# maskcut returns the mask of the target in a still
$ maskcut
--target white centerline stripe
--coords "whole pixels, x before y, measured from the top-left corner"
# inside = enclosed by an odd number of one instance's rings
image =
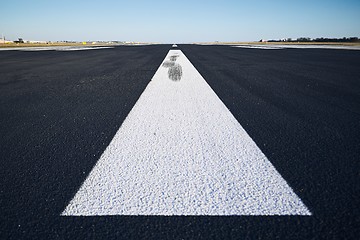
[[[234,117],[182,52],[178,50],[170,50],[165,60],[158,70],[87,178],[75,196],[61,214],[65,216],[117,215],[312,215],[309,211]],[[181,66],[180,77],[170,80],[169,76],[175,72],[172,66]],[[174,65],[168,62],[175,61]]]

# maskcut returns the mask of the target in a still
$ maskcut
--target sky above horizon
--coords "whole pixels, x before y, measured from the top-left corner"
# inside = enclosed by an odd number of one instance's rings
[[[197,0],[167,1],[163,0],[143,1],[145,0],[129,1],[103,0],[99,1],[65,0],[59,1],[37,0],[17,0],[1,2],[0,15],[0,31],[7,39],[14,40],[20,37],[27,40],[46,40],[50,41],[71,40],[77,41],[100,40],[111,40],[145,42],[176,43],[219,41],[256,41],[262,39],[271,39],[308,37],[312,38],[323,37],[339,38],[344,37],[360,37],[360,0],[310,0],[294,1],[276,0],[272,1],[260,0],[256,1],[232,0]]]

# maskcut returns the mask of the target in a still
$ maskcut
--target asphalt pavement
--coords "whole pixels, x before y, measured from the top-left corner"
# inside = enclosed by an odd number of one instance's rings
[[[293,218],[275,217],[262,219],[263,226],[277,230],[282,237],[316,238],[355,239],[359,236],[359,213],[357,207],[359,203],[359,163],[358,159],[360,143],[360,55],[359,51],[316,49],[280,49],[276,50],[254,49],[241,49],[228,47],[198,46],[182,46],[182,50],[245,129],[296,193],[308,207],[314,216],[307,218]]]
[[[360,233],[359,190],[360,108],[360,51],[321,49],[249,49],[219,46],[179,45],[179,47],[297,195],[311,212],[311,216],[106,216],[83,217],[60,216],[87,177],[144,90],[170,49],[172,45],[152,45],[148,46],[127,46],[104,49],[65,52],[53,51],[0,51],[0,182],[0,239],[63,239],[110,238],[184,239],[357,239]]]

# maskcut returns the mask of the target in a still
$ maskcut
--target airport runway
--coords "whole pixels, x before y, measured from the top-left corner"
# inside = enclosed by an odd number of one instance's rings
[[[180,45],[176,50],[169,45],[151,45],[147,46],[126,46],[104,49],[76,51],[0,51],[0,154],[1,158],[0,225],[0,239],[40,238],[63,239],[105,238],[191,239],[355,239],[359,234],[358,198],[359,194],[360,104],[360,51],[321,49],[253,49],[219,46]]]

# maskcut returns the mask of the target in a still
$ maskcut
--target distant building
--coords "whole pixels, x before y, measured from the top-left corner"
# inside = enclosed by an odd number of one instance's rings
[[[13,43],[13,41],[6,40],[6,38],[5,37],[1,37],[0,40],[0,44]]]
[[[17,38],[19,39],[13,42],[15,43],[24,43],[24,40],[22,38]]]

